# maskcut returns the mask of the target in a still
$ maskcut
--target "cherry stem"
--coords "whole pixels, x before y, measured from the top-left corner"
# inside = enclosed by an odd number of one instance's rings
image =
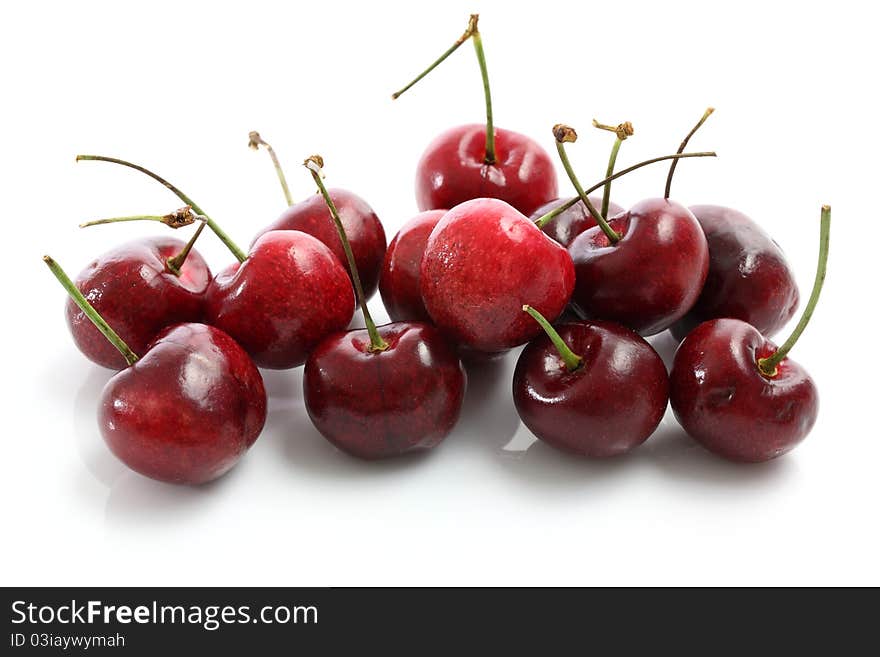
[[[241,263],[248,257],[217,224],[195,203],[179,189],[163,178],[143,167],[120,159],[96,155],[76,155],[76,161],[100,161],[112,163],[132,168],[152,178],[161,184],[174,194],[197,214],[203,216],[207,224],[218,237]]]
[[[604,125],[593,118],[593,126],[599,129],[613,132],[617,135],[612,148],[606,172],[606,178],[613,175],[620,146],[625,139],[635,133],[632,124],[627,121],[616,126]],[[609,180],[604,187],[603,197],[601,209],[601,215],[607,219],[610,202],[611,181]]]
[[[820,224],[820,239],[818,263],[812,293],[800,319],[792,333],[782,346],[777,349],[771,356],[758,359],[758,366],[761,373],[768,377],[775,377],[778,373],[777,367],[786,356],[798,340],[809,322],[817,305],[826,276],[829,247],[831,211],[827,204],[821,207]]]
[[[558,123],[553,129],[553,133],[556,140],[556,147],[564,168],[581,201],[583,202],[611,243],[615,244],[620,240],[620,236],[612,229],[603,216],[595,208],[584,191],[569,161],[564,144],[568,142],[574,142],[578,139],[574,128]]]
[[[43,260],[76,304],[113,346],[117,348],[130,366],[140,359],[128,346],[124,341],[100,315],[56,262],[50,256],[44,255]]]
[[[283,191],[288,206],[292,206],[294,203],[282,168],[279,160],[274,150],[270,144],[263,139],[257,131],[250,131],[249,138],[248,147],[254,150],[259,150],[261,145],[267,150],[273,163],[275,170]]]
[[[190,239],[177,255],[166,259],[166,268],[174,275],[179,277],[183,266],[196,241],[199,237],[207,224],[206,220],[202,219],[201,223]]]
[[[378,333],[367,304],[359,274],[351,247],[337,209],[322,180],[323,158],[319,155],[312,155],[304,161],[304,165],[310,172],[314,181],[323,197],[328,208],[343,246],[354,286],[358,303],[364,316],[365,324],[371,341],[370,352],[380,352],[386,350],[389,346]]]
[[[626,175],[638,169],[651,164],[672,159],[680,159],[696,157],[716,157],[716,152],[694,152],[690,153],[683,153],[663,156],[649,159],[621,170],[603,180],[584,191],[587,194],[594,192],[609,182]],[[568,201],[535,220],[534,222],[540,229],[561,214],[582,200],[579,195]]]
[[[470,38],[472,39],[480,70],[483,84],[486,110],[486,138],[484,164],[494,164],[496,160],[494,127],[490,87],[486,62],[481,37],[478,28],[479,14],[471,14],[469,20],[468,27],[452,46],[448,49],[426,69],[401,89],[392,94],[392,99],[396,99],[421,80],[440,64]]]
[[[522,309],[535,319],[544,330],[555,347],[566,366],[569,372],[577,370],[582,364],[583,358],[572,351],[565,343],[559,334],[540,312],[528,305],[524,305]]]
[[[152,215],[139,215],[99,219],[82,223],[78,226],[82,228],[113,223],[144,220],[160,222],[174,229],[177,229],[194,223],[197,219],[201,219],[201,216],[195,214],[190,206],[184,206],[184,207],[162,216]]]
[[[709,117],[715,111],[713,107],[708,107],[698,122],[694,126],[681,143],[677,151],[679,154],[683,153],[690,139]],[[668,174],[664,194],[664,198],[668,199],[670,195],[672,181],[678,161],[677,159],[672,161]]]

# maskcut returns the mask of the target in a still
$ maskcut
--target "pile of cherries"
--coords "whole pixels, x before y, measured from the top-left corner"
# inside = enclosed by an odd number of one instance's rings
[[[578,137],[569,126],[554,126],[555,148],[577,196],[559,199],[553,160],[533,139],[494,126],[484,52],[475,14],[464,33],[443,56],[394,97],[399,96],[469,39],[474,45],[486,92],[486,123],[452,128],[431,143],[417,166],[416,197],[420,213],[404,225],[388,246],[380,219],[364,200],[348,190],[325,188],[320,155],[303,162],[319,193],[293,204],[277,156],[258,133],[250,133],[250,147],[269,151],[290,206],[242,251],[208,214],[175,186],[141,166],[105,156],[77,156],[131,167],[159,181],[187,205],[169,214],[120,217],[85,224],[149,219],[174,228],[197,227],[188,243],[169,237],[142,238],[97,257],[72,282],[49,256],[43,258],[68,292],[67,321],[77,347],[93,362],[118,371],[103,389],[99,413],[100,430],[113,453],[135,471],[165,482],[199,484],[226,473],[259,437],[266,418],[267,396],[258,368],[289,369],[303,365],[304,403],[315,428],[337,448],[362,459],[386,458],[437,446],[451,431],[459,418],[466,387],[466,371],[523,344],[513,378],[513,399],[522,421],[541,440],[579,456],[605,457],[623,454],[643,443],[658,427],[669,401],[684,431],[713,452],[732,461],[761,462],[786,453],[804,438],[815,423],[819,394],[810,376],[787,356],[815,309],[827,266],[830,209],[822,208],[819,265],[811,298],[796,329],[780,348],[768,339],[791,319],[800,301],[797,286],[781,249],[757,224],[735,210],[709,205],[687,207],[669,198],[677,160],[715,154],[684,152],[689,139],[712,112],[708,110],[674,153],[615,171],[619,147],[634,132],[630,123],[595,126],[616,134],[605,179],[585,191],[573,171],[565,147]],[[664,197],[644,200],[625,210],[609,201],[612,180],[659,160],[671,162]],[[236,260],[214,276],[193,245],[207,226],[228,246]],[[668,330],[681,341],[670,373],[645,337]],[[366,303],[378,287],[392,323],[376,327]],[[359,304],[366,329],[347,330]]]

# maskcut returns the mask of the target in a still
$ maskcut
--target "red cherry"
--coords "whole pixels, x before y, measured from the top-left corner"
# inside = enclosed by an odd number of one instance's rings
[[[176,275],[166,263],[187,247],[181,240],[168,237],[153,237],[127,243],[103,254],[90,263],[77,277],[76,286],[134,350],[142,354],[161,330],[173,324],[202,320],[204,295],[211,277],[208,266],[199,253],[191,250]],[[67,321],[77,347],[88,358],[99,365],[113,369],[126,368],[126,362],[117,349],[107,341],[72,300],[68,299],[66,306]]]
[[[472,14],[466,30],[453,45],[427,69],[402,89],[391,96],[396,99],[426,75],[466,41],[472,40],[481,71],[486,109],[486,125],[466,125],[453,128],[440,135],[428,147],[416,168],[416,199],[420,211],[451,208],[467,200],[490,197],[504,200],[526,215],[558,195],[556,175],[551,158],[535,141],[515,132],[494,128],[490,88],[482,40],[478,27],[478,15]]]
[[[663,417],[667,405],[668,379],[662,359],[644,339],[625,327],[608,322],[576,322],[559,325],[555,329],[535,313],[548,332],[529,343],[519,356],[513,378],[513,397],[520,418],[538,438],[557,448],[583,456],[608,457],[626,453],[644,442],[654,431]]]
[[[347,231],[365,292],[368,298],[376,291],[386,247],[386,235],[378,216],[364,200],[352,192],[342,189],[331,189],[329,192],[337,207],[342,221]],[[257,234],[257,238],[269,231],[278,230],[296,230],[312,235],[330,248],[345,270],[346,256],[321,195],[314,195],[285,209],[278,219]]]
[[[610,320],[624,325],[643,335],[652,335],[666,329],[692,308],[700,293],[708,271],[709,257],[706,239],[699,224],[687,208],[668,199],[649,199],[636,204],[628,211],[609,220],[608,225],[620,238],[613,244],[601,227],[589,229],[576,238],[569,248],[577,276],[577,281],[571,303],[583,317]]]
[[[779,331],[793,317],[799,302],[799,293],[796,281],[783,252],[764,230],[744,214],[733,209],[710,205],[690,206],[690,209],[706,234],[710,258],[707,278],[696,304],[685,316],[669,329],[678,340],[683,339],[692,328],[707,320],[717,318],[737,318],[749,323],[764,335],[770,337]]]
[[[729,460],[745,462],[761,462],[785,454],[806,437],[816,420],[818,409],[818,392],[812,379],[802,367],[786,357],[809,321],[817,303],[826,272],[830,226],[830,208],[824,205],[822,212],[819,265],[811,297],[797,326],[786,342],[778,348],[754,327],[738,319],[715,319],[701,324],[686,337],[676,353],[670,378],[670,399],[675,415],[687,433],[710,450]]]
[[[102,391],[99,420],[102,435],[113,453],[130,468],[150,478],[172,483],[201,484],[217,478],[232,468],[259,436],[266,418],[266,396],[261,375],[244,350],[230,337],[219,329],[202,324],[186,323],[169,329],[159,336],[138,361],[112,378]]]
[[[354,312],[354,297],[348,276],[337,258],[323,243],[310,235],[297,231],[270,231],[257,239],[243,263],[236,263],[217,275],[209,286],[206,295],[205,317],[208,322],[225,331],[240,343],[258,366],[274,369],[292,368],[304,363],[308,354],[324,337],[347,326]]]
[[[111,451],[129,467],[146,476],[171,483],[201,484],[221,476],[233,466],[258,437],[266,418],[266,394],[259,372],[242,348],[230,337],[218,329],[198,323],[184,323],[164,330],[139,358],[87,300],[55,262],[46,255],[44,261],[99,332],[116,348],[129,366],[112,377],[103,390],[99,414],[99,427]]]
[[[420,284],[420,264],[431,232],[445,213],[445,210],[432,210],[420,213],[405,223],[391,242],[386,252],[379,284],[379,290],[385,307],[391,319],[395,321],[413,320],[418,321],[431,321],[421,297]]]
[[[554,319],[561,314],[569,300],[574,283],[574,269],[568,252],[548,237],[532,222],[510,205],[497,199],[475,199],[461,204],[446,213],[430,235],[421,266],[421,294],[429,314],[438,327],[454,341],[481,351],[496,352],[525,343],[540,332],[540,327],[522,312],[522,305],[529,304],[547,317]]]
[[[341,449],[357,457],[368,459],[385,458],[434,447],[451,431],[459,416],[465,390],[465,373],[457,354],[437,329],[427,324],[398,322],[377,328],[368,309],[353,256],[339,214],[321,179],[320,171],[323,161],[319,156],[312,156],[305,163],[326,202],[345,250],[357,297],[363,313],[366,329],[335,334],[325,339],[309,357],[303,375],[304,400],[312,422],[325,438]]]
[[[376,328],[386,347],[380,351],[371,351],[370,335],[366,329],[334,334],[323,341],[307,359],[303,377],[304,398],[309,417],[323,436],[341,450],[363,459],[387,458],[434,447],[447,436],[457,422],[464,397],[466,375],[457,354],[437,329],[430,325],[416,322],[398,322]]]
[[[420,210],[451,208],[467,200],[488,197],[504,200],[527,216],[558,195],[558,185],[554,165],[549,155],[537,142],[516,132],[495,128],[495,160],[490,164],[486,162],[486,125],[475,124],[455,127],[441,134],[427,147],[416,168],[416,200]]]

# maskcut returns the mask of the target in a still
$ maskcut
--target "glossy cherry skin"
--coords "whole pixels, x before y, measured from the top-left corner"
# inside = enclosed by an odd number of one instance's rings
[[[354,312],[354,292],[346,271],[328,247],[312,236],[299,231],[280,230],[266,233],[256,240],[244,262],[234,264],[216,276],[209,286],[206,296],[205,315],[209,323],[225,331],[241,344],[258,366],[273,369],[293,368],[304,363],[310,351],[328,334],[344,329],[351,320]]]
[[[205,292],[211,279],[209,268],[200,254],[191,250],[181,269],[180,276],[173,275],[166,267],[166,260],[176,255],[186,246],[182,241],[168,237],[152,237],[127,243],[96,258],[76,278],[75,285],[135,353],[143,353],[160,331],[170,325],[190,321],[201,321]],[[127,367],[126,361],[115,347],[110,344],[72,300],[68,299],[66,306],[67,322],[77,347],[88,358],[99,365],[116,370]]]
[[[567,248],[577,236],[586,230],[597,225],[595,220],[583,202],[581,201],[559,214],[543,226],[543,231],[555,241]],[[534,221],[571,200],[570,198],[559,198],[546,203],[534,211],[529,218]],[[609,218],[624,211],[622,207],[610,201],[608,212]],[[590,196],[589,199],[597,210],[601,211],[602,197],[598,196]]]
[[[384,351],[371,353],[369,336],[366,330],[355,330],[334,334],[323,341],[310,356],[304,368],[303,384],[305,405],[313,424],[326,439],[340,449],[356,457],[371,460],[397,456],[434,447],[447,436],[458,420],[466,386],[466,374],[455,351],[435,327],[419,322],[397,322],[378,327],[378,331],[389,347]]]
[[[570,371],[547,336],[541,335],[527,345],[520,355],[514,372],[513,397],[518,414],[524,423],[538,438],[559,449],[582,456],[598,458],[621,455],[640,445],[654,432],[664,415],[668,398],[668,377],[662,359],[641,336],[618,324],[598,321],[561,324],[556,329],[564,341],[583,361],[578,369]]]
[[[485,164],[486,125],[475,124],[455,127],[439,135],[427,148],[417,166],[416,173],[416,200],[420,211],[455,207],[461,203],[472,199],[489,197],[504,200],[527,216],[540,206],[558,196],[558,186],[553,160],[537,142],[516,132],[495,128],[496,161],[490,165]]]
[[[232,468],[259,436],[266,418],[267,399],[261,375],[243,349],[230,337],[218,329],[203,324],[187,323],[172,327],[163,332],[134,365],[116,374],[106,385],[101,395],[99,425],[104,439],[113,453],[130,468],[150,478],[176,484],[201,484],[217,478]]]
[[[707,275],[709,260],[707,241],[699,224],[690,211],[680,204],[661,198],[641,201],[629,210],[610,219],[609,224],[622,238],[613,246],[598,226],[587,230],[577,237],[569,248],[577,276],[577,283],[572,298],[573,307],[583,318],[608,320],[622,324],[645,336],[663,331],[687,313],[697,300]]]
[[[464,202],[446,213],[431,233],[421,264],[421,294],[431,319],[451,340],[479,351],[496,352],[523,344],[541,332],[540,326],[521,308],[528,303],[552,322],[565,308],[574,286],[574,270],[569,252],[548,237],[520,212],[503,201],[485,198]]]
[[[386,247],[386,235],[378,216],[364,199],[347,190],[334,188],[327,190],[336,207],[350,243],[366,298],[371,297],[376,291]],[[348,271],[347,259],[342,244],[326,203],[320,194],[316,194],[287,208],[278,219],[258,234],[257,238],[268,231],[277,230],[296,230],[312,235],[329,247],[339,260],[346,272]]]
[[[772,337],[792,318],[799,304],[799,292],[794,275],[782,251],[776,243],[762,228],[741,212],[728,208],[712,205],[700,205],[689,207],[702,227],[707,239],[710,259],[708,273],[702,292],[693,308],[669,330],[680,341],[697,325],[710,319],[721,318],[740,319],[750,324],[767,337]]]
[[[670,377],[670,401],[677,420],[688,434],[711,451],[731,461],[744,462],[766,461],[788,452],[806,437],[816,420],[818,409],[818,391],[812,379],[801,366],[787,358],[779,364],[776,377],[766,377],[759,370],[757,360],[773,354],[777,347],[754,327],[738,319],[716,319],[701,324],[686,337],[676,352]]]
[[[407,222],[403,226],[391,242],[386,252],[379,284],[379,290],[386,310],[393,321],[431,321],[421,297],[420,286],[420,264],[431,232],[447,210],[433,210],[420,213]]]

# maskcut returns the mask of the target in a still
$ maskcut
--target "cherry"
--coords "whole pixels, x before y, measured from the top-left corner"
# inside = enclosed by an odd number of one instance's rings
[[[490,89],[481,36],[478,27],[478,14],[472,14],[465,32],[445,53],[423,72],[403,88],[392,95],[395,100],[430,72],[467,40],[472,40],[482,75],[486,109],[486,123],[454,127],[441,134],[427,147],[416,168],[416,199],[420,211],[451,208],[467,200],[488,197],[504,200],[526,215],[559,195],[555,170],[552,159],[537,142],[519,133],[494,127]]]
[[[421,296],[420,285],[420,264],[429,237],[434,228],[447,210],[431,210],[420,213],[404,224],[391,242],[386,252],[379,284],[379,290],[386,310],[393,321],[413,320],[418,321],[431,321]]]
[[[335,204],[345,227],[367,298],[371,297],[376,291],[386,248],[386,236],[381,221],[366,201],[357,195],[344,189],[330,189],[329,193]],[[313,236],[329,247],[346,270],[346,256],[341,242],[329,218],[326,206],[320,195],[314,195],[298,203],[293,203],[282,168],[274,151],[268,143],[263,140],[257,132],[251,132],[249,145],[253,148],[266,147],[274,164],[289,207],[274,222],[258,233],[255,239],[272,230],[298,230]]]
[[[566,209],[543,227],[544,233],[567,248],[577,235],[598,224],[591,212],[578,196],[571,199],[556,199],[544,204],[531,214],[530,219],[535,221],[566,204]],[[594,119],[592,124],[599,129],[612,131],[617,135],[612,148],[606,173],[606,178],[613,175],[616,161],[620,146],[625,139],[635,133],[631,122],[624,122],[615,127],[602,124]],[[602,197],[588,197],[592,205],[601,205],[601,215],[606,218],[624,211],[622,207],[610,201],[611,180],[607,179]]]
[[[456,342],[480,351],[497,352],[525,343],[542,330],[520,310],[524,304],[532,305],[546,316],[555,319],[566,307],[574,285],[574,272],[570,256],[564,248],[545,235],[536,225],[513,207],[498,199],[482,198],[464,202],[446,213],[430,235],[422,260],[420,287],[425,306],[436,325]]]
[[[354,312],[354,295],[345,270],[327,246],[314,237],[299,231],[271,231],[258,238],[246,255],[206,213],[178,188],[145,168],[122,160],[100,156],[78,156],[78,159],[106,161],[135,169],[157,180],[191,207],[230,249],[239,261],[215,276],[205,292],[205,320],[223,330],[242,345],[258,366],[274,369],[287,369],[303,364],[309,351],[325,336],[348,325]]]
[[[786,357],[807,325],[816,306],[826,274],[830,227],[830,207],[823,206],[821,215],[820,254],[813,291],[797,327],[779,349],[753,326],[739,319],[714,319],[701,324],[686,337],[676,352],[670,377],[671,404],[678,421],[689,435],[713,452],[729,460],[741,462],[761,462],[785,454],[806,437],[816,420],[818,409],[818,391],[812,379],[803,367]]]
[[[699,205],[689,207],[700,224],[707,238],[710,259],[708,275],[702,291],[694,307],[669,330],[680,341],[698,324],[713,318],[736,318],[751,324],[763,335],[772,338],[793,316],[799,303],[799,293],[796,281],[783,252],[778,245],[763,229],[744,214],[733,209],[712,205]]]
[[[578,276],[571,304],[582,317],[603,319],[620,323],[644,335],[659,333],[681,318],[696,303],[707,274],[709,259],[706,238],[698,222],[687,208],[666,198],[641,201],[627,211],[606,220],[590,202],[572,170],[563,143],[577,141],[576,132],[568,126],[558,125],[553,128],[560,158],[579,196],[594,216],[598,225],[581,233],[568,247]]]
[[[112,377],[103,389],[99,410],[99,428],[111,451],[127,466],[143,475],[165,482],[185,484],[201,484],[217,478],[232,468],[259,436],[265,421],[267,400],[260,373],[244,351],[232,338],[216,328],[197,323],[183,323],[164,329],[139,357],[107,323],[54,261],[47,256],[43,259],[83,312],[124,358],[129,366]]]
[[[243,263],[235,263],[217,275],[210,284],[206,293],[205,316],[209,323],[227,332],[240,343],[261,368],[286,369],[302,365],[310,352],[324,337],[347,326],[354,314],[354,297],[350,281],[340,262],[327,246],[312,236],[299,231],[278,230],[265,233],[255,241]]]
[[[642,337],[623,326],[609,322],[577,322],[562,324],[555,328],[539,313],[529,306],[524,308],[547,332],[529,343],[518,358],[513,381],[513,397],[519,417],[537,437],[555,447],[578,455],[592,457],[610,457],[628,452],[648,439],[663,418],[668,398],[668,378],[662,359]]]
[[[320,177],[323,160],[318,156],[313,156],[305,162],[328,207],[345,250],[358,300],[364,316],[366,329],[335,333],[328,337],[311,353],[304,368],[303,383],[305,405],[312,423],[328,441],[349,454],[365,459],[387,458],[434,447],[451,431],[460,414],[466,382],[465,372],[455,351],[435,327],[421,322],[396,322],[376,327],[368,309],[351,249],[339,214]]]
[[[139,352],[144,352],[160,331],[168,326],[189,321],[200,321],[203,315],[204,295],[212,276],[205,261],[192,247],[203,227],[203,222],[188,244],[170,237],[153,237],[127,243],[98,256],[77,277],[76,286],[95,308],[115,327],[126,343]],[[104,338],[85,314],[71,298],[66,305],[67,322],[78,349],[89,359],[99,365],[113,369],[123,369],[127,364],[117,349]],[[189,207],[166,216],[168,223],[192,221]],[[164,217],[146,217],[160,221]]]

